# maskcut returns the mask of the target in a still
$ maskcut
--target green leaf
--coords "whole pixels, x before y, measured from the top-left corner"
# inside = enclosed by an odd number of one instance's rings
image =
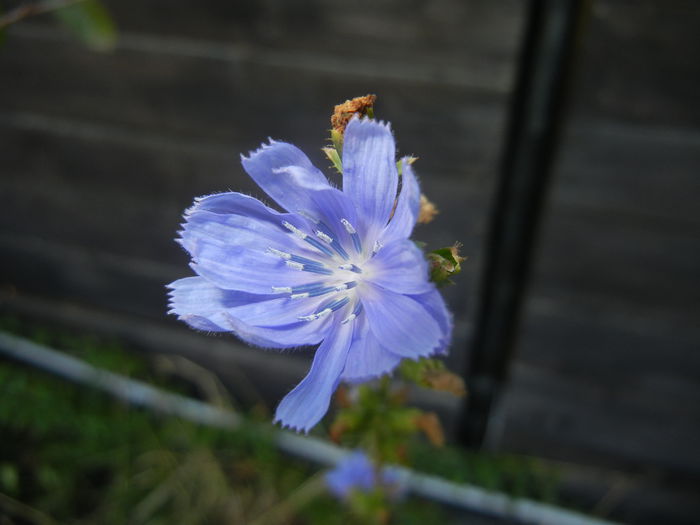
[[[98,51],[109,51],[115,47],[117,36],[116,27],[111,16],[100,0],[87,0],[55,11],[54,16],[75,36],[91,49]]]
[[[444,364],[441,360],[422,357],[417,360],[407,359],[403,359],[399,366],[399,372],[402,378],[415,383],[421,386],[428,386],[425,382],[424,377],[427,371],[438,370],[444,369]]]
[[[12,494],[16,493],[19,486],[19,476],[16,466],[10,463],[2,463],[0,466],[0,485],[5,492]]]

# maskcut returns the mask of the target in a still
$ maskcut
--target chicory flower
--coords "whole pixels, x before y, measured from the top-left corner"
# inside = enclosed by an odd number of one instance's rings
[[[274,210],[253,197],[234,192],[199,197],[186,213],[180,243],[190,253],[195,276],[170,283],[170,311],[195,329],[214,332],[232,332],[248,344],[268,348],[287,348],[318,344],[309,373],[279,404],[274,418],[284,426],[306,432],[323,417],[339,381],[362,382],[392,371],[403,358],[415,359],[445,351],[451,336],[451,317],[435,285],[429,281],[427,261],[420,249],[409,239],[419,212],[420,188],[407,158],[401,160],[401,192],[390,125],[356,117],[346,127],[342,157],[342,190],[334,187],[301,150],[288,143],[271,141],[242,159],[243,167],[255,181],[285,212]]]
[[[332,470],[325,474],[326,484],[330,492],[340,499],[347,499],[354,492],[368,493],[378,487],[389,491],[394,497],[399,497],[403,491],[401,486],[399,473],[393,467],[384,467],[378,471],[365,453],[359,450],[349,454]]]

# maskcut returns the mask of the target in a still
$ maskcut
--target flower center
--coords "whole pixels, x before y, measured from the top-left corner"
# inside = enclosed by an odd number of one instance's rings
[[[285,261],[286,265],[295,270],[317,275],[318,279],[306,284],[295,286],[272,286],[272,293],[286,294],[292,300],[305,300],[309,302],[310,311],[308,315],[298,316],[299,320],[314,321],[345,309],[344,324],[353,320],[362,312],[362,306],[355,287],[368,277],[362,266],[377,253],[380,246],[377,242],[370,253],[364,252],[362,240],[355,227],[346,218],[341,218],[335,230],[323,222],[308,217],[314,224],[313,236],[286,221],[281,224],[292,235],[303,241],[312,248],[313,256],[306,251],[304,256],[268,246],[268,253]],[[341,237],[336,231],[348,234]],[[346,244],[352,246],[344,246],[343,237]]]

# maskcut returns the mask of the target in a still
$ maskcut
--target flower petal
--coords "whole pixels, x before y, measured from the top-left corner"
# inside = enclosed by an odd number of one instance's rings
[[[271,141],[268,145],[263,145],[247,157],[242,156],[242,163],[244,168],[260,187],[281,206],[291,212],[298,212],[313,208],[310,198],[310,192],[330,187],[326,177],[315,167],[304,153],[295,146],[282,142]]]
[[[381,234],[379,240],[383,244],[387,244],[393,240],[409,238],[416,223],[420,210],[420,188],[412,168],[407,159],[403,157],[402,163],[401,190],[394,213],[388,225]]]
[[[311,323],[297,319],[301,315],[307,315],[317,309],[322,299],[318,298],[294,300],[286,296],[257,295],[248,293],[220,289],[202,277],[189,277],[170,283],[170,313],[176,314],[179,318],[195,328],[208,331],[232,331],[241,338],[258,346],[280,348],[316,344],[322,340],[328,329],[328,322]]]
[[[193,314],[212,318],[212,322],[228,323],[228,318],[221,316],[222,312],[254,326],[278,327],[299,322],[299,316],[308,315],[317,309],[323,301],[329,300],[323,296],[303,299],[291,299],[287,294],[261,295],[222,289],[214,285],[202,277],[190,277],[178,280],[170,284],[170,313],[181,315]]]
[[[453,326],[453,318],[452,314],[448,309],[443,297],[437,288],[425,294],[413,296],[416,301],[422,305],[438,323],[442,332],[442,337],[435,353],[442,355],[446,355],[450,343],[452,338]]]
[[[355,329],[344,370],[340,379],[350,382],[363,382],[382,375],[391,371],[399,364],[402,358],[384,349],[369,328],[369,324],[365,315],[361,315],[354,321]]]
[[[345,250],[350,253],[353,246],[351,237],[342,221],[346,221],[352,225],[358,225],[359,221],[357,217],[357,213],[353,202],[346,194],[335,188],[328,188],[328,189],[315,192],[312,198],[314,203],[315,209],[311,216],[320,222],[319,229],[325,233],[329,233],[332,238],[336,239]],[[327,232],[323,231],[326,227],[329,231]]]
[[[399,240],[382,247],[376,255],[366,264],[368,279],[373,283],[381,286],[386,289],[399,293],[408,294],[420,294],[428,292],[435,288],[435,285],[428,280],[428,264],[422,251],[411,240]]]
[[[220,288],[259,294],[270,294],[273,287],[287,287],[313,283],[319,280],[319,274],[290,268],[282,258],[270,252],[270,248],[283,252],[295,254],[322,263],[326,255],[306,245],[297,237],[275,222],[283,215],[269,220],[262,220],[254,216],[215,213],[197,209],[188,215],[180,241],[192,256],[192,267],[195,272],[211,281]]]
[[[361,289],[361,299],[364,310],[363,314],[367,315],[370,329],[381,345],[391,352],[402,357],[416,358],[433,354],[439,347],[444,335],[436,319],[417,301],[412,297],[380,288],[370,283],[364,282]]]
[[[275,422],[280,422],[285,427],[307,432],[324,416],[328,408],[331,397],[336,388],[345,365],[353,333],[353,323],[342,324],[336,321],[332,326],[329,333],[316,351],[309,373],[282,401],[277,408],[275,416]]]
[[[372,120],[355,118],[346,126],[343,148],[343,191],[350,196],[363,220],[363,234],[373,242],[380,229],[386,225],[392,212],[397,191],[398,177],[395,159],[395,145],[393,136],[389,125]]]
[[[374,488],[376,484],[375,473],[375,467],[365,453],[360,450],[356,450],[345,457],[336,467],[325,475],[326,483],[330,491],[337,497],[342,498],[346,498],[354,491],[368,492]]]
[[[253,326],[231,316],[228,320],[234,334],[247,343],[264,348],[290,348],[317,344],[323,340],[329,329],[330,321],[327,317],[313,322],[303,321],[281,327],[267,327]]]

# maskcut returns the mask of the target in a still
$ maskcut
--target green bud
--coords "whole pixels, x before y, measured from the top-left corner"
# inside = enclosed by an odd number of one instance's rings
[[[461,272],[461,263],[466,259],[459,254],[460,243],[455,243],[452,247],[447,247],[432,251],[427,255],[430,267],[431,280],[439,286],[443,286],[449,284],[454,284],[450,277]]]

